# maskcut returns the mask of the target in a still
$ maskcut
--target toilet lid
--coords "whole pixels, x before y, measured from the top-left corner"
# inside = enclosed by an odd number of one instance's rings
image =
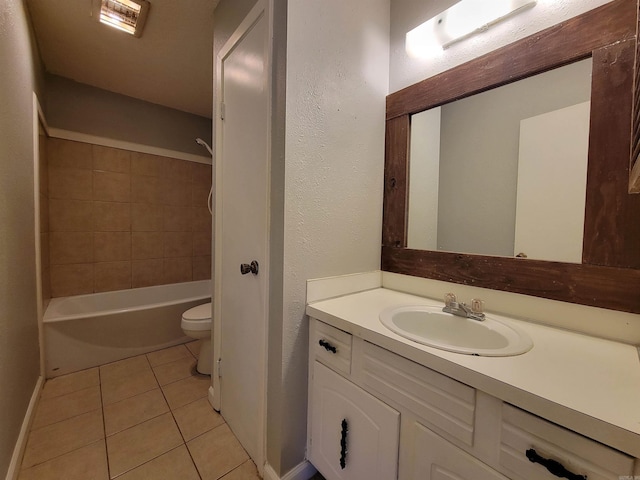
[[[189,321],[205,321],[211,319],[211,311],[212,303],[210,302],[206,304],[199,305],[188,310],[183,313],[182,318]]]

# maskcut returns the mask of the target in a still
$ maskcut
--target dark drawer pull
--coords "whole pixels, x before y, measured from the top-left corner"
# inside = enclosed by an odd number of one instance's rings
[[[340,464],[342,470],[346,467],[347,443],[348,425],[346,420],[347,419],[343,419],[341,423],[341,438],[340,443],[341,449]]]
[[[329,351],[335,354],[336,352],[337,354],[337,348],[328,342],[323,339],[320,339],[319,341],[319,345]]]
[[[575,474],[569,471],[560,463],[554,460],[542,457],[533,449],[528,449],[525,454],[529,460],[534,463],[538,463],[545,467],[549,472],[558,477],[562,478],[566,478],[570,480],[586,480],[588,476]]]

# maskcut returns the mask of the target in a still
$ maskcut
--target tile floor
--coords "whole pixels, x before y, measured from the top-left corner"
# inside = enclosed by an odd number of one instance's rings
[[[49,380],[45,383],[27,444],[19,480],[107,480],[116,478],[120,480],[253,480],[259,478],[255,466],[220,415],[211,408],[207,397],[211,377],[196,374],[194,369],[200,343],[196,341]]]

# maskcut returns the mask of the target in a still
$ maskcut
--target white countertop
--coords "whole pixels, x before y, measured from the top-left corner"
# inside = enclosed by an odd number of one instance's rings
[[[640,458],[640,359],[638,349],[633,346],[505,317],[487,312],[488,316],[517,326],[531,337],[535,346],[525,354],[508,357],[480,357],[449,352],[412,342],[388,330],[379,320],[378,315],[385,308],[408,305],[444,305],[438,301],[382,288],[376,289],[312,303],[305,309],[308,315],[403,356],[455,379],[577,432]]]

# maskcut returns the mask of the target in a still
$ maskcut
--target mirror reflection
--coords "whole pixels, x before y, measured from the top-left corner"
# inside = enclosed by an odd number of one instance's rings
[[[411,129],[408,222],[408,248],[503,256],[522,256],[535,259],[581,263],[587,165],[592,62],[590,58],[411,116]]]

